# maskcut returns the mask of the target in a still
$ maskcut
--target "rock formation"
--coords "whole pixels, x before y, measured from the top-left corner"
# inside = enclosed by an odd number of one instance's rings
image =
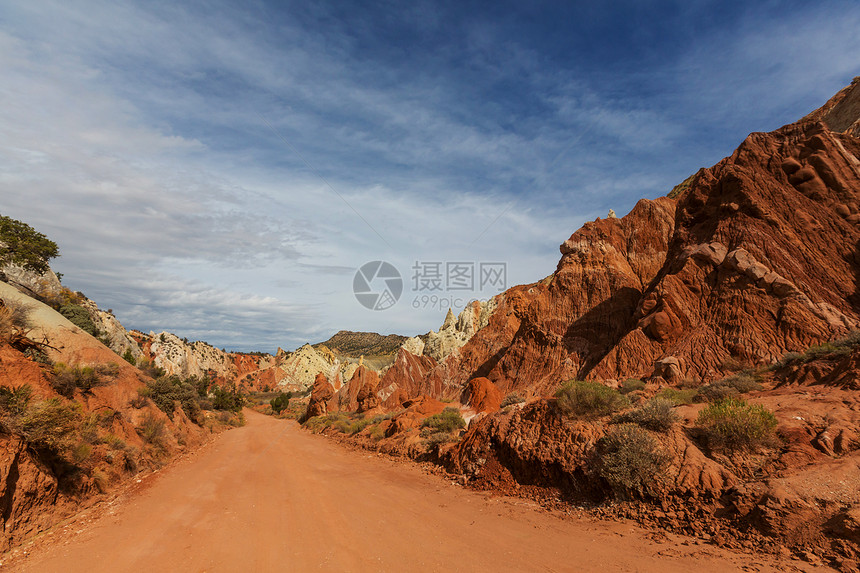
[[[455,320],[450,312],[439,332],[429,334],[424,351],[440,363],[421,380],[399,385],[438,397],[456,397],[470,378],[484,376],[504,393],[515,390],[528,395],[545,395],[570,378],[613,379],[658,377],[676,384],[685,379],[712,380],[725,374],[724,363],[770,364],[784,354],[839,336],[860,325],[860,298],[856,295],[860,237],[860,140],[856,137],[860,83],[854,82],[820,109],[800,121],[769,133],[752,133],[733,154],[709,169],[701,169],[668,197],[640,201],[627,216],[589,222],[560,246],[562,256],[554,274],[536,285],[512,288],[492,300],[486,309],[473,306]]]

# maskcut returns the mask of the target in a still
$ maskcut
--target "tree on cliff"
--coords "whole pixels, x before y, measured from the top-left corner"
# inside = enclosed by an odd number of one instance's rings
[[[49,270],[48,261],[53,258],[57,257],[59,253],[57,245],[43,234],[36,231],[27,224],[0,214],[0,267],[14,264],[41,274]]]

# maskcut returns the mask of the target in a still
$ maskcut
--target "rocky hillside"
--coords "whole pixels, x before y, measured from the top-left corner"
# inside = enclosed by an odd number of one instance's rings
[[[494,310],[478,322],[484,326],[453,354],[442,352],[439,366],[414,386],[452,398],[470,377],[485,376],[503,390],[539,395],[552,391],[561,379],[611,379],[660,376],[676,384],[686,379],[709,381],[725,375],[727,363],[771,364],[788,351],[797,351],[844,334],[860,325],[860,299],[857,294],[858,241],[860,237],[860,143],[855,135],[860,85],[856,81],[821,108],[800,121],[770,133],[752,133],[731,156],[691,177],[674,199],[641,200],[627,216],[589,222],[561,245],[561,258],[553,275],[539,284],[511,289],[496,299]]]
[[[0,552],[51,526],[86,505],[98,500],[140,472],[159,468],[173,456],[201,445],[212,432],[240,423],[241,397],[197,380],[173,376],[142,360],[143,352],[111,313],[102,311],[83,295],[63,287],[47,262],[59,253],[55,244],[25,224],[0,215],[0,299],[0,533]]]

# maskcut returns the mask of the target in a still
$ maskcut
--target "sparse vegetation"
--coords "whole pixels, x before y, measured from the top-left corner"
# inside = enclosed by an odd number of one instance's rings
[[[12,387],[0,386],[0,411],[5,411],[14,416],[19,416],[23,415],[30,403],[32,396],[32,388],[28,383],[17,387]]]
[[[777,421],[774,414],[761,405],[747,403],[745,400],[737,398],[726,398],[707,405],[699,414],[696,424],[701,431],[709,448],[716,450],[752,450],[775,445],[777,441],[775,432]]]
[[[674,406],[689,404],[693,403],[693,399],[697,393],[697,389],[693,388],[664,388],[655,396],[672,402]]]
[[[642,406],[630,411],[618,414],[612,418],[612,422],[616,424],[627,423],[632,423],[647,429],[662,432],[666,432],[675,424],[679,421],[679,417],[674,411],[675,404],[671,401],[665,398],[655,397],[648,401]]]
[[[844,337],[818,345],[811,346],[804,353],[792,352],[788,352],[779,360],[770,366],[769,370],[775,370],[783,368],[793,363],[808,362],[816,359],[833,356],[839,356],[848,354],[860,346],[860,331],[853,331]]]
[[[429,428],[437,432],[444,432],[449,433],[459,429],[464,428],[466,424],[459,410],[453,407],[447,407],[440,413],[427,417],[422,423],[422,428]]]
[[[742,372],[704,386],[698,389],[692,400],[696,402],[715,402],[726,398],[735,397],[748,392],[756,390],[761,390],[762,386],[755,378],[754,376],[746,372]]]
[[[566,383],[556,392],[557,406],[562,413],[570,417],[597,417],[609,414],[629,406],[629,400],[617,391],[597,382],[575,380]]]
[[[245,402],[244,396],[233,386],[226,388],[215,386],[213,390],[214,398],[212,403],[214,408],[218,410],[226,410],[236,412],[240,412],[244,406]]]
[[[635,495],[642,496],[655,493],[655,489],[664,473],[670,458],[663,450],[656,439],[647,431],[635,424],[626,423],[612,426],[607,434],[598,441],[596,449],[598,457],[596,468],[597,474],[604,479],[616,493],[623,497],[629,497]]]
[[[43,447],[58,453],[68,448],[77,429],[81,416],[81,409],[79,404],[75,402],[67,402],[59,398],[53,398],[39,402],[28,408],[21,418],[21,426],[27,442],[37,447]]]
[[[29,307],[20,301],[10,299],[8,300],[0,299],[0,337],[8,341],[12,339],[13,335],[17,333],[22,333],[26,331],[30,328],[29,313]]]
[[[51,384],[55,392],[70,399],[77,388],[87,393],[96,387],[106,385],[119,374],[119,366],[113,363],[90,366],[68,366],[63,363],[55,363],[53,369],[53,376]]]
[[[123,359],[127,362],[132,365],[136,365],[136,360],[130,348],[127,348],[124,352],[122,356]]]
[[[621,385],[619,389],[620,393],[625,395],[631,392],[644,390],[646,386],[645,382],[640,379],[631,378],[624,381]]]
[[[164,420],[148,412],[147,412],[142,419],[141,423],[136,429],[138,433],[144,441],[158,449],[164,449],[165,445],[165,441],[166,425]]]
[[[141,358],[137,366],[140,371],[145,375],[151,378],[156,379],[165,376],[165,371],[161,368],[157,366],[150,360],[143,358]]]

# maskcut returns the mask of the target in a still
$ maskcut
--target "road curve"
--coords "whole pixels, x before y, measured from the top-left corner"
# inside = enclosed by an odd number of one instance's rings
[[[72,536],[56,535],[56,541],[36,544],[28,557],[13,564],[11,570],[42,573],[176,571],[186,572],[291,571],[373,572],[466,571],[646,571],[673,572],[778,571],[763,560],[669,535],[663,542],[652,541],[654,534],[630,524],[558,517],[522,500],[492,497],[460,488],[413,465],[395,462],[369,453],[349,451],[323,437],[311,435],[293,423],[246,411],[247,426],[224,433],[194,454],[156,474],[147,487],[112,506]]]

